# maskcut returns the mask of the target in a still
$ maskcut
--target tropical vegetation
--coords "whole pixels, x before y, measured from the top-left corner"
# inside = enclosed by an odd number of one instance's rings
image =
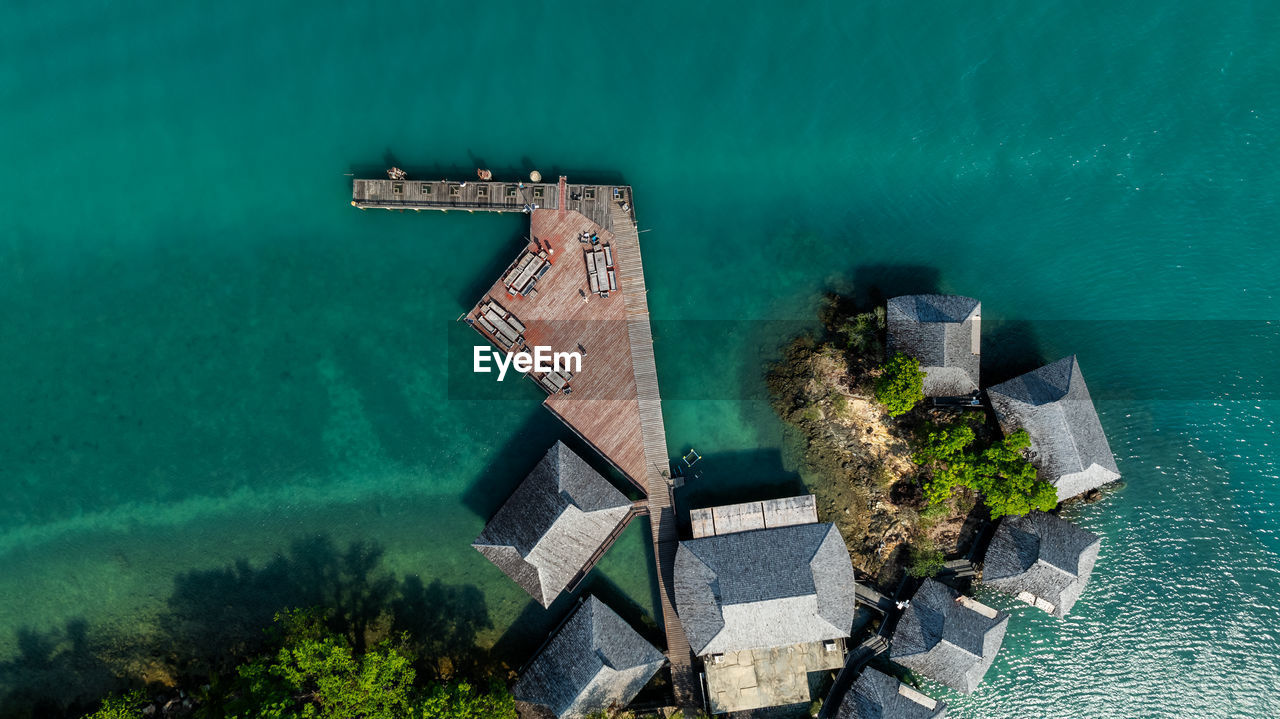
[[[435,682],[422,687],[416,684],[417,673],[406,643],[386,640],[360,650],[345,636],[326,627],[322,613],[315,610],[288,610],[277,615],[278,647],[238,666],[231,680],[208,688],[192,715],[198,719],[515,719],[514,700],[502,684],[479,688],[465,682]],[[106,699],[99,710],[86,719],[144,719],[145,700],[140,691]]]
[[[918,360],[901,353],[896,353],[882,366],[880,376],[874,380],[874,396],[885,408],[891,416],[897,417],[909,412],[924,399],[923,382],[925,375]]]
[[[1039,479],[1035,468],[1027,458],[1026,451],[1030,445],[1029,435],[1023,430],[1012,433],[1001,440],[985,445],[980,441],[974,420],[962,420],[948,424],[928,423],[920,433],[912,460],[932,471],[924,483],[924,495],[929,505],[940,505],[950,500],[957,487],[965,487],[978,493],[994,520],[1007,515],[1024,515],[1033,510],[1050,511],[1057,503],[1056,490],[1049,483]]]

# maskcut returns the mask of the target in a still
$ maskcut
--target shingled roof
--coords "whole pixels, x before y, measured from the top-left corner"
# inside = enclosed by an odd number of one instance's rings
[[[763,529],[682,541],[677,551],[674,570],[675,607],[694,653],[699,656],[750,649],[767,648],[850,636],[855,610],[855,578],[847,547],[833,523],[822,523]]]
[[[987,393],[1001,426],[1006,433],[1026,428],[1031,440],[1032,460],[1043,479],[1056,486],[1059,502],[1119,479],[1119,472],[1076,358],[1072,355],[988,389]]]
[[[932,579],[927,579],[912,598],[899,623],[891,643],[890,658],[905,667],[959,691],[969,693],[977,687],[998,653],[1007,627],[1009,614],[985,606]]]
[[[867,666],[836,709],[835,719],[941,719],[946,716],[947,708],[946,704],[926,696],[903,684],[899,680]]]
[[[472,546],[482,553],[545,607],[550,605],[629,514],[632,502],[561,442],[557,442],[498,511]]]
[[[590,595],[529,664],[514,686],[513,694],[524,715],[570,719],[617,706],[626,706],[664,664],[666,658],[602,601]]]
[[[979,390],[980,340],[980,302],[972,298],[948,295],[925,294],[900,296],[888,300],[886,310],[888,349],[890,355],[900,352],[919,360],[925,373],[924,392],[927,397],[946,397],[965,396]]]
[[[983,582],[988,585],[1061,618],[1068,613],[1089,580],[1100,547],[1101,537],[1056,516],[1039,512],[1034,512],[1024,517],[1005,517],[998,527],[987,549],[984,561]]]

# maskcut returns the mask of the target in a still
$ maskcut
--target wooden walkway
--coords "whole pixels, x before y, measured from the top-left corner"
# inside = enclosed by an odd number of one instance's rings
[[[663,421],[644,277],[642,272],[628,272],[620,279],[619,286],[626,304],[626,321],[631,347],[631,358],[639,406],[651,529],[657,567],[660,601],[667,641],[667,654],[671,665],[672,681],[677,703],[681,706],[696,706],[698,693],[690,646],[674,607],[673,572],[679,538],[669,473],[665,429]],[[612,219],[615,253],[624,267],[642,267],[637,227],[628,212],[616,205]]]
[[[556,183],[454,181],[445,179],[426,181],[418,180],[354,179],[351,205],[363,209],[460,211],[529,213],[536,209],[552,209],[578,212],[606,230],[612,230],[612,208],[622,203],[632,206],[631,187],[623,185],[570,184],[566,181]],[[634,214],[630,210],[626,213],[634,224]]]

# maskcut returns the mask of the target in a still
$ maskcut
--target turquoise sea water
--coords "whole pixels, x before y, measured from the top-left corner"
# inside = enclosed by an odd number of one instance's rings
[[[552,620],[468,546],[490,512],[561,430],[527,382],[506,387],[506,401],[479,401],[449,390],[449,365],[469,343],[452,322],[513,254],[524,218],[358,212],[348,206],[350,173],[376,173],[393,161],[420,176],[463,175],[482,163],[498,172],[619,178],[635,186],[671,453],[695,446],[707,459],[693,498],[739,496],[798,481],[778,423],[762,400],[759,371],[780,338],[808,325],[822,291],[885,292],[931,288],[981,297],[992,375],[1078,352],[1126,481],[1120,492],[1071,514],[1105,541],[1092,586],[1066,622],[1017,610],[1001,657],[974,696],[945,695],[959,717],[1263,716],[1280,710],[1280,525],[1277,521],[1276,356],[1280,99],[1280,6],[1267,2],[1095,3],[532,4],[15,2],[0,25],[0,309],[0,696],[103,670],[76,648],[114,638],[159,636],[175,611],[217,610],[270,584],[270,567],[323,564],[354,541],[378,544],[385,572],[484,596],[479,641],[511,645]],[[634,525],[607,557],[595,586],[652,613],[644,525]]]

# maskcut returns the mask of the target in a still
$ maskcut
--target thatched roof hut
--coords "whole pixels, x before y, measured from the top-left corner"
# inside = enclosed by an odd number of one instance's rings
[[[886,311],[888,350],[891,355],[900,352],[919,360],[925,375],[924,392],[927,397],[957,397],[970,395],[979,389],[980,342],[980,324],[981,306],[979,300],[960,296],[928,294],[899,296],[888,300]]]
[[[1039,477],[1056,486],[1059,502],[1114,481],[1120,477],[1116,463],[1078,364],[1076,357],[1072,355],[986,390],[1001,427],[1008,433],[1024,428],[1031,437],[1032,460],[1039,471]]]
[[[943,719],[947,712],[946,704],[922,694],[898,680],[871,667],[866,667],[836,709],[833,719]]]
[[[912,598],[899,623],[891,641],[890,658],[908,669],[962,692],[970,693],[979,685],[1000,649],[1007,627],[1009,615],[982,604],[933,579],[927,579]]]
[[[562,443],[557,442],[498,511],[472,545],[516,582],[545,607],[550,605],[627,517],[631,507],[630,500]]]
[[[996,530],[985,554],[983,576],[984,583],[1060,618],[1068,613],[1088,582],[1100,548],[1101,537],[1056,516],[1040,512],[1034,512],[1024,517],[1005,517]]]
[[[849,637],[855,613],[855,578],[847,547],[834,524],[824,523],[780,527],[713,536],[681,542],[675,558],[674,587],[676,609],[692,649],[697,656],[751,649],[775,647]]]
[[[544,646],[525,669],[514,686],[513,693],[522,716],[571,719],[614,707],[626,707],[664,664],[666,658],[602,601],[591,595],[577,608],[569,619]]]

